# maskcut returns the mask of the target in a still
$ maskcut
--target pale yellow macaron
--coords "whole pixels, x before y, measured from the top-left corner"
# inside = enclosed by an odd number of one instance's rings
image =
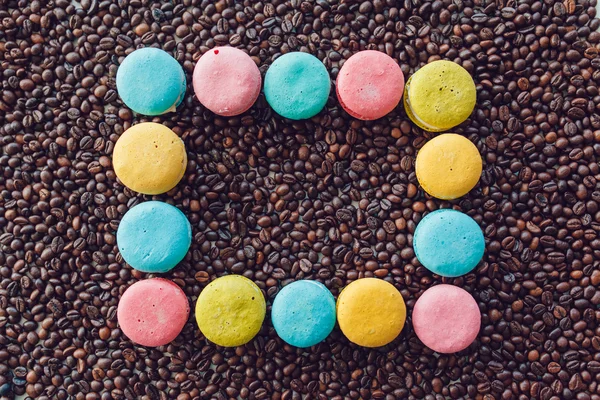
[[[134,125],[122,134],[115,146],[113,154],[113,163],[116,175],[125,186],[139,193],[152,195],[164,193],[176,186],[183,176],[187,165],[187,157],[183,141],[169,128],[161,124],[149,122]]]
[[[449,200],[458,198],[468,193],[478,183],[482,170],[482,159],[476,146],[466,138],[457,134],[450,133],[440,135],[426,143],[421,149],[417,155],[415,166],[417,179],[424,190],[431,195],[440,199]]]
[[[395,339],[400,333],[405,323],[406,317],[406,307],[401,294],[393,285],[383,280],[374,278],[364,278],[353,282],[343,289],[337,299],[337,317],[340,328],[345,336],[352,342],[358,345],[366,347],[377,347],[386,345]]]
[[[266,304],[263,294],[255,283],[240,275],[229,275],[217,279],[210,283],[200,294],[197,301],[195,311],[196,319],[200,330],[208,340],[218,345],[226,347],[240,346],[251,341],[260,330],[266,313]]]

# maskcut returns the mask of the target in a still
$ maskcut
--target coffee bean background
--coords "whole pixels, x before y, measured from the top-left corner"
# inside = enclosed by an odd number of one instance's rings
[[[595,0],[511,0],[235,1],[61,0],[0,0],[0,59],[2,86],[0,101],[0,394],[1,398],[78,399],[314,398],[505,399],[600,399],[600,187],[600,62]],[[193,227],[193,244],[183,263],[165,276],[180,285],[193,303],[208,281],[228,273],[242,274],[258,283],[270,304],[281,285],[300,279],[319,279],[336,295],[348,282],[371,275],[394,283],[406,300],[410,317],[400,337],[382,349],[366,349],[349,343],[337,328],[325,342],[304,351],[286,345],[277,337],[267,317],[261,333],[247,346],[223,349],[205,341],[191,316],[180,337],[168,346],[150,349],[132,344],[116,325],[118,297],[135,281],[149,277],[126,266],[115,244],[115,231],[126,210],[152,197],[136,194],[117,182],[110,158],[118,136],[135,122],[158,121],[172,128],[185,142],[189,161],[183,181],[169,193],[154,198],[176,205],[187,215]],[[190,83],[195,60],[214,46],[233,45],[248,52],[264,74],[275,57],[290,51],[307,51],[322,60],[334,80],[344,61],[361,49],[379,50],[397,59],[407,79],[418,67],[440,58],[458,62],[474,76],[479,99],[471,118],[455,130],[476,143],[485,163],[479,185],[466,197],[450,202],[429,198],[418,186],[414,171],[415,154],[432,135],[411,125],[402,108],[375,122],[359,122],[342,111],[333,90],[325,110],[309,121],[287,121],[272,112],[262,96],[251,110],[236,118],[221,118],[202,108],[190,87],[177,112],[152,119],[134,114],[121,103],[115,88],[115,73],[126,54],[141,46],[158,46],[171,54],[183,65]],[[485,257],[475,271],[461,278],[441,279],[419,265],[412,248],[412,234],[425,212],[448,206],[470,214],[482,227],[486,240]],[[411,328],[410,312],[421,292],[442,281],[460,286],[472,293],[481,308],[482,328],[475,344],[457,355],[435,355],[420,343]]]

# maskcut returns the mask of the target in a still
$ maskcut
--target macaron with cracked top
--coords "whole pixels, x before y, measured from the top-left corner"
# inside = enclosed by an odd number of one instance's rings
[[[154,347],[168,344],[178,336],[188,319],[190,310],[188,299],[182,289],[170,280],[159,278],[137,281],[124,292],[119,301],[117,309],[117,317],[119,325],[125,335],[134,342],[141,345]]]
[[[118,178],[126,187],[139,193],[153,195],[164,193],[174,188],[184,175],[187,164],[187,155],[183,141],[170,129],[164,125],[152,122],[144,122],[133,126],[126,130],[117,141],[113,153],[113,167]]]
[[[256,64],[248,54],[236,48],[223,46],[212,49],[205,53],[198,61],[194,69],[193,78],[193,85],[195,94],[201,104],[216,114],[223,116],[235,116],[247,111],[255,102],[260,94],[262,81],[260,72]]]
[[[447,130],[462,123],[472,114],[476,101],[476,86],[469,72],[459,65],[451,61],[440,60],[429,63],[415,72],[407,81],[404,93],[404,108],[409,118],[418,126],[427,131],[434,132],[439,132]]]
[[[117,92],[127,107],[140,114],[154,116],[175,111],[177,106],[182,102],[186,89],[186,78],[182,67],[170,54],[160,49],[149,47],[136,49],[126,57],[117,70],[116,80]]]
[[[415,163],[415,170],[418,181],[422,188],[433,197],[445,200],[455,199],[465,195],[475,187],[479,180],[482,170],[482,158],[476,146],[469,139],[457,134],[450,133],[440,135],[428,141],[418,152]]]
[[[119,251],[126,262],[137,270],[148,273],[164,273],[169,271],[177,265],[185,256],[191,244],[192,234],[191,226],[187,218],[178,208],[160,201],[148,201],[135,206],[126,213],[120,222],[117,232],[117,243]]]
[[[265,76],[264,91],[266,100],[276,113],[288,119],[299,120],[311,118],[320,112],[326,104],[331,88],[331,81],[327,70],[319,59],[309,54],[301,52],[292,52],[283,55],[276,59],[270,66]]]
[[[338,99],[343,108],[353,117],[363,120],[374,120],[382,117],[394,110],[401,100],[404,89],[404,75],[396,62],[386,54],[378,51],[366,50],[357,53],[350,57],[343,65],[339,72],[336,82],[336,91]]]
[[[403,329],[406,318],[406,307],[401,293],[391,284],[383,280],[375,278],[364,278],[355,281],[346,286],[339,295],[337,301],[337,317],[340,328],[345,336],[352,342],[358,345],[366,347],[378,347],[386,345],[395,339]]]
[[[481,314],[476,301],[468,292],[461,288],[445,284],[440,284],[427,289],[419,298],[415,304],[412,314],[412,322],[415,333],[424,345],[439,353],[454,353],[465,349],[470,346],[477,337],[481,326]]]

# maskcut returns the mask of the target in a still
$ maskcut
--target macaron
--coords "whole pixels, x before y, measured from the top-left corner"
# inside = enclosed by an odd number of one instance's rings
[[[428,141],[417,154],[415,165],[416,176],[421,187],[432,196],[444,200],[456,199],[468,193],[478,183],[482,170],[482,159],[476,146],[463,136],[456,134],[442,134]]]
[[[477,337],[481,324],[481,314],[476,301],[468,292],[461,288],[445,284],[440,284],[427,289],[417,300],[412,313],[412,322],[415,333],[424,345],[439,353],[454,353],[466,349]]]
[[[187,156],[183,142],[172,130],[161,124],[150,122],[146,122],[132,126],[123,133],[116,143],[113,153],[113,165],[116,175],[125,186],[139,193],[152,195],[164,193],[174,188],[183,176],[187,165]]]
[[[117,317],[119,325],[125,335],[135,343],[146,346],[160,346],[168,344],[178,336],[188,319],[190,310],[188,299],[182,289],[170,280],[159,278],[154,278],[136,282],[124,292],[118,304]]]
[[[454,62],[439,60],[428,64],[414,73],[407,81],[404,94],[404,107],[409,118],[418,126],[427,131],[436,132],[447,130],[462,123],[472,114],[476,101],[476,88],[472,77],[464,68]]]
[[[256,101],[260,93],[262,80],[260,72],[256,64],[247,53],[232,47],[216,47],[203,55],[198,61],[194,69],[193,78],[193,85],[196,96],[201,104],[216,114],[223,116],[235,116],[247,111]]]
[[[468,273],[474,269],[483,257],[485,248],[485,244],[483,232],[477,222],[467,215],[459,211],[448,209],[442,209],[427,214],[418,224],[415,231],[413,241],[414,252],[420,263],[433,273],[446,277],[457,277]]]
[[[271,313],[271,320],[278,335],[287,343],[293,346],[304,348],[312,346],[324,340],[332,331],[336,323],[335,299],[329,290],[321,283],[309,280],[300,280],[286,286],[278,293],[273,302]]]
[[[265,76],[264,91],[267,102],[278,114],[286,118],[294,120],[308,119],[319,113],[327,102],[331,87],[330,77],[325,67],[321,61],[312,55],[301,52],[293,52],[282,55],[271,64]]]
[[[125,105],[137,113],[145,115],[153,116],[175,111],[176,107],[180,104],[184,97],[186,88],[186,78],[182,67],[171,55],[164,51],[156,48],[146,47],[134,51],[127,56],[117,70],[116,83],[118,93]]]
[[[190,224],[187,218],[179,209],[166,203],[155,201],[148,201],[135,206],[126,213],[119,224],[117,232],[117,244],[120,252],[125,261],[134,268],[140,271],[150,273],[165,273],[175,267],[185,256],[191,244],[192,232]]]
[[[406,317],[406,307],[401,294],[393,285],[383,280],[375,278],[364,278],[351,283],[339,294],[337,302],[337,317],[340,328],[345,336],[352,342],[358,345],[366,347],[377,347],[386,345],[395,339],[400,333],[405,323]]]
[[[339,72],[336,83],[336,89],[338,100],[346,112],[356,118],[363,120],[374,120],[382,117],[394,110],[402,98],[404,87],[404,76],[398,64],[386,54],[378,51],[368,50],[356,53],[345,62]]]
[[[199,295],[195,309],[196,319],[200,330],[207,339],[220,346],[228,347],[241,346],[251,341],[260,330],[266,313],[266,305],[264,297],[258,286],[250,280],[240,275],[228,275],[212,281]]]

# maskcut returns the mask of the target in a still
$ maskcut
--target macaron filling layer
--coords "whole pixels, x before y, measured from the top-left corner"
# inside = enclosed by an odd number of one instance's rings
[[[405,111],[408,117],[416,124],[423,129],[430,132],[440,132],[444,130],[437,127],[428,123],[418,116],[412,108],[410,101],[409,91],[411,82],[412,76],[408,80],[405,85],[405,91],[403,97]]]

